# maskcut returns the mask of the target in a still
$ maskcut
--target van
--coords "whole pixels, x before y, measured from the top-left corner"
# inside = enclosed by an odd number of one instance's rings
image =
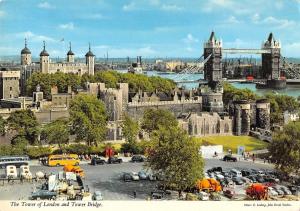
[[[242,173],[239,171],[235,169],[231,169],[230,172],[233,176],[234,177],[242,177]]]
[[[80,161],[78,155],[74,154],[63,154],[61,155],[50,155],[48,158],[48,165],[51,166],[57,166],[74,165],[79,165]]]

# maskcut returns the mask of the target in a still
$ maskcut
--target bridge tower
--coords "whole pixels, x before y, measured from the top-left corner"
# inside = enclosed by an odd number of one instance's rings
[[[210,112],[223,112],[223,99],[222,101],[223,93],[223,88],[221,83],[222,79],[222,68],[221,64],[222,54],[222,42],[215,37],[215,33],[212,32],[208,41],[204,43],[204,60],[208,60],[207,61],[204,66],[204,78],[209,84],[200,86],[200,89],[203,101],[203,110]]]
[[[267,40],[263,43],[262,48],[263,49],[268,50],[271,52],[269,53],[263,53],[262,56],[262,75],[264,79],[267,79],[266,84],[268,88],[278,89],[282,89],[286,87],[286,79],[281,77],[280,64],[280,57],[281,45],[279,41],[275,40],[273,33],[270,33]]]
[[[210,88],[214,90],[215,89],[217,84],[222,80],[222,67],[221,63],[222,57],[222,41],[218,40],[215,36],[214,30],[210,36],[209,40],[205,43],[204,44],[204,59],[206,59],[210,57],[204,66],[204,79],[208,81],[208,84]]]

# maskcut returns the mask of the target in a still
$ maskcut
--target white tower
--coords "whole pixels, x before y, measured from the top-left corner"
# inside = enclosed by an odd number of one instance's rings
[[[21,65],[27,65],[31,64],[32,60],[31,57],[31,53],[29,49],[27,47],[27,40],[25,37],[25,46],[23,50],[22,48],[21,55]]]
[[[47,51],[45,49],[45,41],[43,41],[43,50],[40,54],[40,69],[42,73],[48,73],[49,71],[49,55]]]

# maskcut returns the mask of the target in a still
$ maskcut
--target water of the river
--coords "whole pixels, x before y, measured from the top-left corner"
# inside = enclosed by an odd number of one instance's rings
[[[154,71],[147,71],[145,74],[149,76],[158,76],[171,79],[175,81],[194,80],[203,79],[203,74],[183,74],[169,73],[165,73]],[[300,96],[300,85],[288,85],[286,89],[280,90],[276,90],[275,93],[283,94],[291,96],[296,97]],[[236,82],[231,84],[237,88],[247,88],[251,90],[260,95],[262,95],[269,92],[273,91],[269,89],[256,89],[255,84],[250,84],[252,83],[247,84],[243,83],[238,83]],[[188,89],[196,88],[200,85],[197,83],[181,83],[183,84],[179,84],[179,86],[184,86]]]

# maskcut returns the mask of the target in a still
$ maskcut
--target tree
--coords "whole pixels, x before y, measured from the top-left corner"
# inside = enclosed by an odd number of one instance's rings
[[[125,115],[124,118],[124,120],[122,124],[122,131],[124,136],[126,140],[129,144],[134,144],[136,142],[136,138],[139,131],[139,125],[137,121],[135,121],[132,119],[127,115]]]
[[[268,149],[271,156],[271,160],[275,163],[276,167],[284,173],[288,174],[291,173],[297,173],[299,176],[300,170],[299,172],[300,166],[300,121],[296,122],[292,122],[283,127],[283,131],[277,131],[273,136],[272,142],[269,144]]]
[[[0,135],[3,135],[1,136],[5,135],[6,131],[6,126],[7,124],[6,119],[5,121],[1,115],[0,118]]]
[[[17,136],[23,137],[28,141],[28,143],[32,144],[36,144],[39,133],[39,125],[37,121],[36,117],[32,111],[28,109],[26,110],[21,110],[12,112],[9,118],[7,119],[8,125],[9,130],[18,132],[17,133],[17,135],[12,139],[15,140]]]
[[[79,141],[85,141],[89,145],[93,144],[97,145],[99,141],[103,141],[105,139],[106,133],[107,117],[105,109],[104,104],[94,96],[90,95],[82,94],[78,94],[72,101],[70,105],[69,114],[70,112],[70,118],[72,126],[72,130],[76,135],[76,139]]]
[[[62,145],[68,143],[70,134],[68,123],[70,123],[66,120],[60,119],[58,119],[46,125],[43,129],[41,133],[41,139],[46,141],[46,143],[51,144],[58,144],[59,148],[62,149]]]
[[[157,109],[146,109],[144,113],[142,123],[142,129],[146,130],[149,133],[153,132],[154,130],[158,130],[160,126],[170,127],[173,126],[177,126],[178,124],[178,122],[176,118],[171,112],[167,110]]]
[[[153,140],[152,138],[153,145],[150,150],[148,157],[149,161],[148,166],[155,172],[159,172],[166,177],[163,181],[165,186],[179,191],[180,192],[188,188],[191,188],[195,186],[197,180],[203,178],[203,174],[204,162],[202,157],[199,153],[200,146],[194,139],[190,138],[184,130],[178,127],[170,126],[169,128],[163,127],[153,133]]]

